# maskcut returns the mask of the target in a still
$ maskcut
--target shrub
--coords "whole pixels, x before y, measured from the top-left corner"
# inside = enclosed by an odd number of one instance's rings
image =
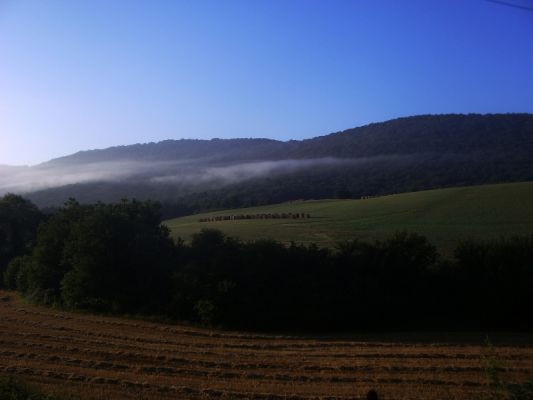
[[[22,382],[16,380],[12,378],[0,378],[0,399],[5,400],[60,400],[53,396],[43,394],[33,387]]]

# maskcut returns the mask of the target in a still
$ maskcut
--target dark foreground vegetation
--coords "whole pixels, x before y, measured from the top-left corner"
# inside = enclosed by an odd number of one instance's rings
[[[0,399],[3,400],[60,400],[54,396],[44,394],[32,386],[20,381],[16,380],[12,378],[4,378],[0,377]]]
[[[126,201],[115,204],[82,205],[72,200],[52,215],[44,216],[29,202],[17,196],[9,195],[0,200],[0,269],[5,287],[20,291],[31,300],[52,305],[103,312],[158,315],[184,321],[241,329],[330,331],[334,330],[423,329],[531,329],[533,322],[529,316],[533,303],[533,236],[509,238],[484,242],[465,241],[458,245],[453,259],[443,259],[425,237],[414,233],[400,232],[385,240],[371,242],[355,240],[342,243],[333,251],[315,246],[285,245],[273,240],[244,242],[228,237],[216,230],[205,230],[195,236],[190,244],[172,242],[167,228],[160,224],[159,206],[150,202]]]

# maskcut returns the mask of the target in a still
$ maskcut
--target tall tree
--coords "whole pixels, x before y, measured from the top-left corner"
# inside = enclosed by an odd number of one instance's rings
[[[7,194],[0,199],[0,276],[12,258],[28,253],[34,242],[38,226],[42,220],[43,216],[39,209],[31,202],[18,195],[11,194]]]

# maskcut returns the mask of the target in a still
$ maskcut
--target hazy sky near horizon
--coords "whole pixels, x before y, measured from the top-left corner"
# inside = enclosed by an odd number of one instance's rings
[[[33,164],[80,150],[168,139],[197,138],[266,137],[285,140],[307,138],[390,118],[427,113],[448,113],[533,112],[533,12],[484,0],[195,0],[188,1],[90,0],[0,0],[0,164]],[[508,0],[514,4],[533,8],[533,0]]]

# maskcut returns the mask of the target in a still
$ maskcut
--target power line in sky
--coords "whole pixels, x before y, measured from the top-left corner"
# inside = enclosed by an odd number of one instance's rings
[[[533,7],[530,7],[517,4],[504,1],[500,0],[485,0],[485,1],[494,3],[502,5],[519,9],[528,11],[533,12]]]

